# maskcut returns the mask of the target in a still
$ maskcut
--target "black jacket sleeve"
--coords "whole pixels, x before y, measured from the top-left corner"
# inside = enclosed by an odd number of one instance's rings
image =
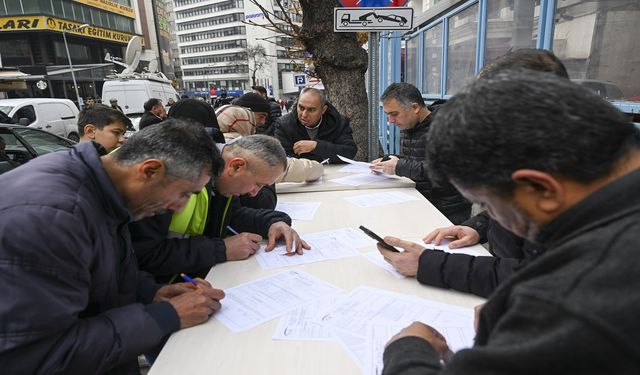
[[[396,168],[396,175],[409,178],[415,181],[429,180],[427,166],[426,161],[420,160],[415,160],[401,157],[398,161]]]
[[[233,198],[230,209],[231,213],[230,226],[239,232],[247,232],[259,234],[264,237],[266,237],[270,226],[274,223],[282,221],[291,226],[291,219],[286,213],[269,209],[257,209],[241,206],[239,199]]]
[[[248,195],[244,195],[240,196],[240,201],[243,207],[247,207],[259,209],[269,209],[274,210],[277,204],[277,197],[275,185],[264,186],[254,198]]]
[[[293,150],[293,143],[287,133],[286,128],[287,124],[286,122],[290,117],[292,115],[287,115],[278,118],[274,123],[273,128],[274,126],[274,135],[280,142],[286,153],[290,157],[295,157]]]
[[[443,288],[449,288],[466,293],[470,293],[487,298],[499,284],[513,274],[524,261],[523,259],[494,257],[488,256],[472,256],[465,254],[456,254],[448,253],[438,250],[426,250],[420,255],[417,279],[421,284]]]
[[[200,236],[185,238],[167,238],[172,214],[164,214],[144,219],[129,225],[132,241],[140,269],[148,272],[157,277],[167,277],[182,272],[196,274],[202,274],[202,270],[207,270],[216,264],[226,261],[226,248],[222,239],[205,236]]]
[[[478,214],[470,218],[464,222],[459,225],[471,227],[479,233],[480,238],[479,243],[485,243],[488,241],[487,234],[490,218],[486,211],[483,211]]]

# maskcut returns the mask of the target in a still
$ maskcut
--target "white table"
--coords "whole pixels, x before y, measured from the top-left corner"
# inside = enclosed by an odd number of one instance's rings
[[[338,343],[310,341],[275,341],[271,339],[278,322],[278,318],[245,332],[234,333],[213,318],[205,324],[174,333],[150,370],[149,375],[172,374],[297,374],[361,374],[360,370]],[[301,234],[345,227],[367,226],[382,235],[392,235],[417,241],[433,227],[450,225],[447,219],[414,189],[398,189],[404,193],[418,197],[417,201],[373,208],[359,208],[343,200],[344,196],[385,191],[384,190],[356,190],[285,194],[278,196],[281,201],[321,201],[321,205],[312,221],[295,221],[293,225]],[[359,256],[339,260],[314,263],[298,266],[302,270],[333,284],[348,292],[361,285],[384,289],[469,308],[484,302],[481,298],[461,293],[420,285],[414,278],[398,279],[363,257]],[[215,266],[206,278],[216,287],[224,289],[280,272],[287,268],[263,271],[254,258],[245,261],[229,262]],[[368,252],[376,249],[373,245],[358,251]]]
[[[276,190],[278,194],[293,193],[331,191],[358,190],[380,189],[389,188],[415,188],[415,182],[405,177],[394,176],[385,180],[356,186],[346,185],[330,181],[334,179],[354,175],[351,173],[337,172],[348,164],[336,164],[334,165],[326,165],[324,169],[324,174],[322,180],[306,183],[280,183],[276,184]]]

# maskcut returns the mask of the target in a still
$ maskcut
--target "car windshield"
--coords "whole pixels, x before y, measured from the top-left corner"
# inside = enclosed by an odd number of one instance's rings
[[[8,115],[14,107],[12,106],[0,106],[0,111],[1,111]]]

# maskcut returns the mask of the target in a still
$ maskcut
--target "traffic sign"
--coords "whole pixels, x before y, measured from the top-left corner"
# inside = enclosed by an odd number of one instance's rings
[[[382,8],[342,7],[344,8],[334,8],[334,32],[344,32],[367,31],[371,32],[378,31],[403,30],[411,30],[413,26],[413,8],[386,7]]]
[[[294,74],[293,76],[294,82],[294,86],[301,87],[307,86],[307,79],[305,74]]]
[[[344,7],[403,7],[407,4],[408,0],[339,0],[340,4]]]

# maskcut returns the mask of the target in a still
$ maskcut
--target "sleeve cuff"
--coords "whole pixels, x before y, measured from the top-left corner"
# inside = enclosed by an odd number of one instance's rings
[[[145,308],[146,312],[156,321],[164,335],[168,335],[180,329],[180,321],[177,313],[173,306],[167,301],[146,305]]]

